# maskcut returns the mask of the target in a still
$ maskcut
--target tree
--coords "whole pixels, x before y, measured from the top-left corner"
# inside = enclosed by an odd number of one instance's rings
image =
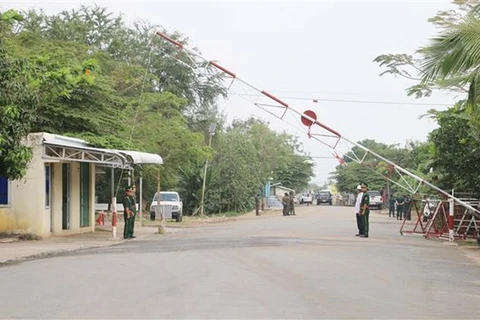
[[[424,51],[427,47],[419,48],[414,54],[403,53],[401,54],[383,54],[378,56],[373,60],[386,70],[379,75],[390,75],[402,77],[417,83],[407,89],[407,94],[418,98],[430,96],[433,90],[443,90],[466,93],[467,89],[460,79],[451,79],[448,81],[440,79],[425,79],[423,65],[426,61]],[[480,2],[479,0],[455,0],[451,2],[457,6],[457,10],[440,11],[433,17],[427,20],[444,32],[462,23],[463,18],[468,12],[472,12]],[[442,33],[437,37],[433,38],[433,42],[442,38]]]
[[[370,189],[379,189],[385,186],[388,178],[395,182],[405,186],[403,180],[405,178],[409,183],[413,182],[411,178],[403,176],[403,179],[397,174],[391,170],[389,164],[369,154],[365,156],[361,165],[351,159],[355,158],[354,153],[358,156],[363,157],[364,151],[355,146],[344,158],[346,165],[338,165],[332,176],[336,181],[337,188],[343,192],[350,192],[354,191],[357,185],[362,182],[368,182]],[[388,145],[368,139],[358,142],[358,143],[389,160],[415,174],[425,177],[428,173],[433,164],[433,153],[432,144],[429,142],[408,141],[405,147],[400,147],[397,145]]]
[[[268,128],[268,124],[254,117],[244,120],[236,120],[224,131],[220,131],[217,135],[213,145],[215,156],[208,169],[211,179],[207,174],[206,208],[208,212],[243,211],[253,209],[253,194],[260,192],[269,177],[287,187],[297,190],[302,190],[307,187],[310,180],[313,175],[313,166],[308,157],[297,153],[297,142],[296,138],[284,133],[278,133]]]
[[[181,183],[191,183],[192,176],[185,180],[187,172],[197,172],[194,168],[200,167],[205,158],[212,158],[212,151],[204,143],[203,135],[189,130],[187,121],[180,111],[187,102],[186,99],[180,98],[169,92],[164,93],[147,93],[137,99],[132,99],[123,112],[127,129],[122,134],[125,140],[130,142],[134,147],[144,151],[158,154],[162,156],[164,162],[162,172],[162,189],[180,189],[189,190],[188,186]],[[155,190],[157,174],[156,169],[146,169],[144,174],[145,184],[145,194],[153,196]],[[182,194],[183,199],[187,195]]]
[[[216,179],[212,182],[212,187],[208,194],[210,201],[214,200],[214,207],[211,202],[207,204],[207,212],[214,212],[235,211],[239,212],[251,210],[253,207],[253,194],[261,183],[259,174],[260,166],[259,161],[255,147],[250,139],[244,139],[246,138],[235,129],[222,134],[218,139],[217,153],[209,169],[217,172],[215,175]]]
[[[299,191],[307,187],[310,178],[314,176],[313,171],[313,165],[310,158],[299,153],[301,147],[296,138],[285,133],[280,134],[270,129],[267,123],[253,117],[244,120],[234,120],[231,128],[244,135],[251,140],[257,152],[257,157],[259,160],[259,170],[258,174],[262,183],[261,188],[269,178],[280,181],[283,186]]]
[[[299,189],[306,187],[314,173],[308,157],[300,152],[297,137],[271,131],[267,123],[254,119],[239,121],[226,128],[224,115],[220,113],[216,104],[217,99],[225,94],[221,75],[197,72],[187,65],[192,62],[182,56],[183,64],[173,60],[170,56],[177,54],[174,48],[164,44],[154,31],[162,28],[146,22],[135,22],[131,28],[125,24],[122,16],[110,13],[104,8],[82,6],[76,9],[49,16],[41,11],[24,12],[25,19],[13,12],[2,15],[0,41],[0,160],[0,174],[15,179],[23,175],[30,156],[29,150],[19,142],[32,131],[44,131],[83,138],[94,146],[115,149],[130,149],[160,154],[165,162],[161,170],[161,188],[179,191],[184,199],[186,213],[197,209],[202,182],[202,168],[206,159],[211,160],[205,181],[207,194],[206,203],[207,212],[246,211],[253,207],[252,194],[262,188],[266,179],[272,177],[288,187]],[[145,198],[150,198],[155,193],[158,168],[144,167],[143,172]],[[99,199],[109,199],[109,172],[97,179]],[[212,121],[218,125],[211,149],[206,144],[206,130]],[[188,44],[188,37],[175,31],[168,35],[182,43]]]
[[[478,182],[480,179],[480,142],[473,138],[468,127],[464,125],[464,120],[457,117],[452,117],[449,113],[455,112],[457,113],[462,112],[457,110],[450,110],[437,114],[437,120],[439,124],[439,128],[434,130],[430,133],[429,139],[432,143],[434,147],[435,159],[433,163],[435,181],[439,187],[445,190],[455,189],[464,192],[471,192],[479,195]]]
[[[134,92],[138,95],[140,91],[169,92],[188,100],[184,112],[189,119],[193,127],[199,127],[194,123],[205,121],[212,112],[216,112],[216,101],[219,96],[225,96],[225,88],[220,84],[221,77],[214,75],[205,77],[188,66],[190,62],[187,58],[180,56],[184,63],[180,64],[170,57],[176,55],[175,49],[165,43],[155,34],[157,30],[161,30],[172,38],[186,45],[188,44],[188,38],[179,32],[169,33],[160,26],[153,25],[148,22],[136,21],[132,28],[127,27],[122,16],[109,13],[106,8],[98,7],[81,6],[80,8],[67,11],[63,11],[56,15],[49,16],[42,12],[32,10],[25,13],[26,21],[17,30],[28,32],[33,32],[43,38],[51,40],[74,43],[88,47],[88,52],[97,56],[103,53],[116,62],[109,65],[107,72],[115,72],[119,63],[145,69],[151,77],[145,77],[145,72],[137,73],[135,77],[129,79],[129,86],[125,88]]]
[[[385,185],[385,180],[381,176],[376,174],[366,167],[357,163],[353,162],[345,166],[337,166],[335,174],[332,176],[335,178],[336,182],[337,189],[342,192],[348,192],[350,193],[355,191],[357,186],[361,183],[364,182],[368,183],[370,190],[378,190]]]
[[[305,190],[308,186],[310,179],[314,176],[313,169],[314,165],[310,158],[306,156],[292,153],[286,157],[284,161],[281,165],[276,174],[278,181],[280,181],[282,185],[295,190],[298,192]]]
[[[421,172],[432,177],[439,186],[446,189],[459,188],[463,191],[473,191],[474,181],[478,181],[478,177],[475,171],[477,167],[475,153],[480,142],[480,30],[480,0],[456,0],[457,10],[441,11],[429,21],[439,28],[439,34],[430,40],[428,44],[417,50],[416,56],[404,54],[399,55],[387,54],[377,57],[374,61],[387,68],[382,74],[392,74],[396,76],[403,76],[418,83],[407,89],[408,95],[414,95],[418,98],[430,95],[432,91],[438,89],[459,93],[464,97],[447,111],[441,112],[430,110],[428,114],[437,120],[439,127],[430,134],[429,142],[423,145],[423,150],[415,156],[423,159],[423,164],[416,168]],[[426,173],[431,167],[435,168],[433,174]],[[416,75],[412,75],[412,70],[416,71]]]
[[[12,25],[17,21],[21,21],[22,18],[16,11],[11,10],[4,12],[0,12],[0,175],[12,179],[20,179],[25,175],[27,165],[32,156],[31,149],[25,146],[21,142],[31,130],[31,125],[35,118],[35,114],[38,106],[38,99],[35,86],[30,80],[28,76],[31,70],[30,61],[22,59],[16,59],[10,55],[6,48],[9,34],[10,34]]]
[[[463,113],[451,113],[450,116],[460,116],[471,126],[474,137],[480,142],[480,108],[478,107],[480,94],[480,14],[479,6],[480,1],[466,1],[457,0],[452,2],[457,4],[459,11],[441,11],[433,18],[428,20],[440,28],[439,34],[431,40],[429,44],[418,49],[416,53],[418,57],[414,59],[413,55],[402,54],[386,54],[378,56],[374,61],[387,68],[382,74],[391,74],[404,77],[419,82],[407,89],[408,95],[414,95],[418,98],[430,95],[434,89],[439,89],[463,93],[466,98],[457,104],[457,108],[461,109]],[[411,74],[411,69],[416,72],[417,76]]]

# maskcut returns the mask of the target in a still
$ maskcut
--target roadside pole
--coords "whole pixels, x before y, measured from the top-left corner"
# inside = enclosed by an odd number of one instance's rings
[[[117,238],[117,217],[116,204],[117,200],[115,196],[115,190],[114,186],[115,182],[114,175],[114,169],[112,166],[111,171],[111,198],[112,222],[112,238],[115,239]]]
[[[157,196],[158,194],[157,200],[157,204],[155,207],[155,216],[161,216],[161,224],[158,228],[158,233],[163,235],[166,231],[165,227],[166,227],[165,217],[164,210],[161,208],[160,203],[160,167],[158,167],[157,184]]]
[[[140,226],[143,226],[143,191],[142,193],[143,185],[143,177],[141,173],[140,172],[139,185],[139,203],[140,221]]]

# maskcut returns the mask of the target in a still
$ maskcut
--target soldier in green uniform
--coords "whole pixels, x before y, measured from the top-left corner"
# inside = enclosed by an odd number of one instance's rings
[[[404,199],[404,197],[400,196],[402,197],[398,197],[396,201],[397,205],[397,220],[402,220],[403,218]]]
[[[256,215],[259,216],[260,204],[260,195],[254,193],[255,207]]]
[[[404,218],[407,220],[411,220],[411,209],[412,199],[409,195],[405,195],[404,198],[404,209],[403,207],[404,213]]]
[[[293,191],[290,191],[289,194],[289,204],[288,211],[289,215],[297,215],[295,214],[294,201],[294,196]]]
[[[131,239],[136,237],[133,235],[134,229],[134,225],[136,213],[136,205],[135,200],[133,196],[133,190],[132,186],[128,186],[125,191],[125,195],[123,203],[124,209],[124,239]]]
[[[367,238],[369,237],[369,205],[370,197],[368,193],[367,194],[368,188],[368,184],[366,183],[361,183],[361,190],[363,194],[362,197],[360,205],[360,214],[363,218],[363,222],[364,234],[363,234],[358,237]]]
[[[131,233],[131,238],[135,238],[134,233],[134,228],[137,214],[136,201],[136,187],[135,185],[131,185],[130,188],[132,191],[130,196],[133,209],[133,218],[131,222],[131,230],[130,235]]]
[[[285,216],[289,215],[288,208],[290,200],[289,194],[286,192],[285,191],[284,196],[282,199],[283,211],[283,215]]]
[[[395,204],[396,200],[393,194],[390,195],[389,204],[389,217],[395,217]]]

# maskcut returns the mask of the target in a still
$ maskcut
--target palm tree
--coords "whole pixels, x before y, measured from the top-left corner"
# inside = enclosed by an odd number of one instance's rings
[[[432,39],[430,44],[422,48],[418,51],[423,57],[420,67],[423,83],[436,83],[443,87],[453,87],[468,89],[468,97],[460,103],[455,106],[465,112],[459,116],[468,120],[474,130],[475,137],[480,141],[480,27],[480,6],[476,6],[457,23],[449,24],[444,26],[442,31],[439,35]]]

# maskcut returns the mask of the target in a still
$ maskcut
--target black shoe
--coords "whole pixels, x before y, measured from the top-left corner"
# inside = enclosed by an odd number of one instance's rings
[[[362,238],[367,238],[370,236],[366,235],[363,234],[359,236]]]
[[[360,236],[363,235],[359,233],[354,235],[358,237]]]

